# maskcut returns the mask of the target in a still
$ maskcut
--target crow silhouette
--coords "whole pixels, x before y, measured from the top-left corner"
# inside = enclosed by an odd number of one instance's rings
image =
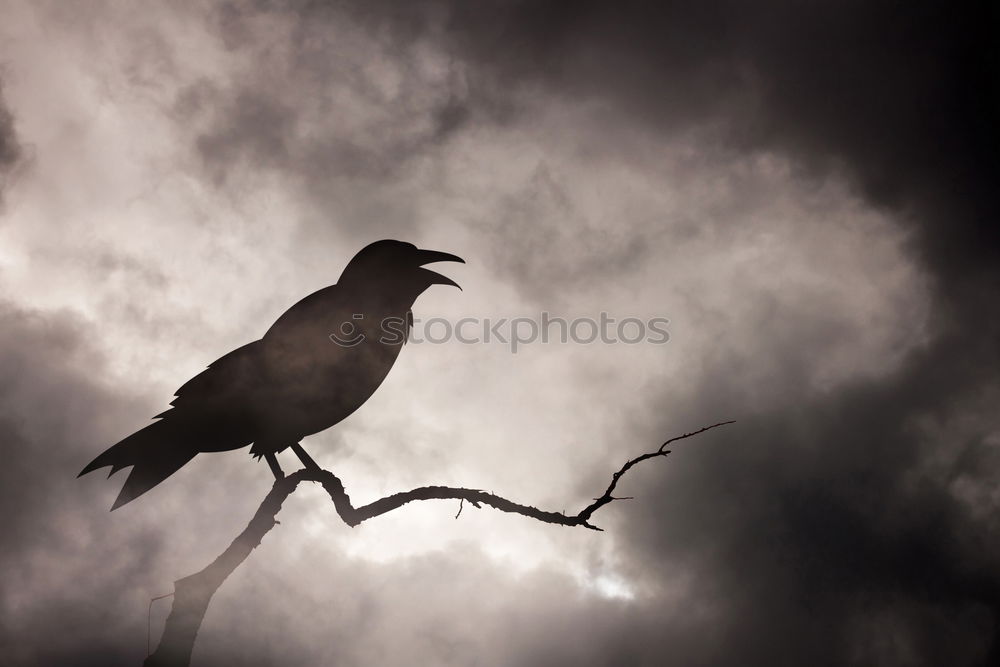
[[[266,459],[276,477],[284,477],[275,455],[290,446],[307,467],[317,467],[298,442],[339,422],[359,408],[383,382],[413,327],[411,308],[417,297],[433,284],[459,286],[446,277],[422,266],[437,261],[465,261],[449,253],[419,249],[411,243],[383,239],[365,247],[352,258],[335,284],[308,295],[282,314],[264,336],[219,358],[177,391],[169,409],[153,418],[158,420],[107,449],[81,471],[81,475],[110,465],[110,475],[128,466],[133,468],[111,510],[128,503],[166,479],[201,452],[217,452],[238,449],[252,444],[251,455]]]

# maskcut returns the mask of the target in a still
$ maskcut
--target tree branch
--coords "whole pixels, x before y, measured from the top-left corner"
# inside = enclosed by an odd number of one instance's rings
[[[667,445],[733,422],[726,421],[669,439],[656,450],[630,459],[616,472],[604,494],[575,515],[548,511],[517,503],[483,490],[442,486],[428,486],[390,495],[363,506],[354,507],[340,479],[330,471],[309,468],[303,469],[276,481],[245,529],[216,560],[199,572],[176,581],[173,601],[158,648],[145,660],[144,667],[176,667],[189,665],[195,639],[211,598],[225,580],[248,556],[277,522],[276,517],[283,503],[302,481],[319,482],[329,495],[338,514],[345,523],[352,527],[417,500],[454,499],[468,502],[477,508],[487,505],[501,511],[518,514],[547,523],[565,526],[581,526],[598,531],[603,530],[589,522],[594,512],[615,500],[626,499],[612,495],[618,483],[627,471],[642,461],[668,455]]]

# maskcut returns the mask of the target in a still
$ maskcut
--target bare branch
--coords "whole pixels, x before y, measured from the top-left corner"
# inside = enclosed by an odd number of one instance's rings
[[[174,600],[161,639],[156,649],[144,662],[144,667],[167,666],[173,667],[189,665],[195,639],[211,598],[225,580],[249,555],[260,543],[264,536],[277,522],[275,518],[284,501],[294,490],[309,470],[302,470],[297,473],[276,481],[246,528],[216,560],[199,572],[175,582]]]
[[[622,476],[635,465],[643,461],[660,456],[666,456],[672,453],[664,448],[671,443],[692,437],[718,427],[735,423],[731,420],[718,423],[668,439],[656,451],[643,454],[628,461],[614,474],[610,483],[604,494],[577,515],[582,525],[599,530],[587,523],[594,512],[616,499],[612,494]]]
[[[173,592],[167,594],[156,596],[150,599],[150,600],[147,612],[147,656],[151,650],[151,616],[153,603],[158,600],[174,596]]]
[[[594,512],[615,500],[627,499],[611,495],[623,475],[636,464],[649,459],[669,455],[666,445],[733,422],[726,421],[669,439],[657,449],[629,460],[612,476],[612,480],[605,493],[575,515],[543,510],[506,499],[491,492],[459,487],[427,486],[390,495],[359,507],[354,507],[340,479],[331,472],[315,467],[305,468],[276,481],[245,529],[215,561],[201,571],[176,582],[173,603],[158,648],[144,662],[145,667],[175,667],[189,665],[194,642],[212,596],[230,574],[245,560],[277,522],[276,517],[283,503],[302,481],[319,482],[329,495],[338,514],[345,523],[352,527],[414,501],[442,499],[459,499],[460,503],[457,519],[466,500],[476,508],[487,505],[501,511],[518,514],[547,523],[571,527],[581,526],[598,531],[603,530],[589,522]]]

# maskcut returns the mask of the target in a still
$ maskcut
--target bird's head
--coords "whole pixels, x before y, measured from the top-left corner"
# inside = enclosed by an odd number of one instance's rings
[[[448,285],[461,288],[450,278],[425,268],[424,265],[436,262],[449,261],[464,263],[463,259],[450,253],[421,249],[410,243],[394,240],[381,240],[370,244],[358,252],[350,261],[340,277],[338,284],[360,292],[382,296],[395,295],[410,303],[426,289],[435,284]]]

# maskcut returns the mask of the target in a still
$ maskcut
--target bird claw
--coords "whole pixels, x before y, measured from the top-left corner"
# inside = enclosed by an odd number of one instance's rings
[[[268,453],[264,455],[274,476],[277,481],[284,479],[285,475],[278,462],[274,453]]]

